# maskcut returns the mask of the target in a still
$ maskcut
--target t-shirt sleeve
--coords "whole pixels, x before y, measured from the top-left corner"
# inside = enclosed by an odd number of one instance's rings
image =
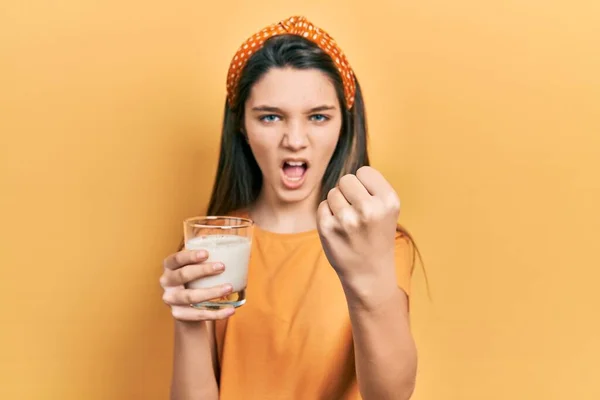
[[[395,240],[395,261],[397,280],[398,286],[408,295],[410,295],[411,283],[414,261],[414,248],[409,238],[401,233],[397,232]]]

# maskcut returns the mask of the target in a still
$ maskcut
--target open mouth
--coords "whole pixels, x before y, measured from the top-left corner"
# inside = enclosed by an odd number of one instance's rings
[[[295,188],[300,186],[306,174],[308,167],[308,162],[301,160],[285,160],[282,165],[282,175],[284,183],[287,187],[291,188]]]

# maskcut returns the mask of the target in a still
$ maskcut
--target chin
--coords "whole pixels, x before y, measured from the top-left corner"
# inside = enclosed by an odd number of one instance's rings
[[[277,200],[282,203],[290,205],[306,201],[318,194],[318,187],[309,185],[309,182],[305,182],[302,187],[295,189],[291,190],[280,185],[276,188],[275,193]]]
[[[285,204],[292,204],[299,203],[304,201],[310,197],[311,192],[301,191],[287,192],[289,191],[282,191],[277,194],[278,199]]]

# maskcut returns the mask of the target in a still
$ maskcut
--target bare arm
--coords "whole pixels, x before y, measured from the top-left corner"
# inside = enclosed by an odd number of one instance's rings
[[[208,321],[192,322],[176,321],[175,326],[173,371],[171,390],[171,400],[190,400],[195,399],[218,400],[218,390],[215,371],[216,350],[214,346],[214,324]]]
[[[355,290],[349,287],[344,287],[349,308],[353,335],[355,355],[355,363],[359,387],[363,399],[368,400],[372,399],[381,400],[391,399],[402,400],[409,399],[414,391],[417,361],[417,355],[415,345],[410,331],[407,302],[407,295],[390,280],[372,286],[373,290],[363,291]]]
[[[362,167],[354,174],[341,177],[337,187],[330,190],[325,201],[321,202],[318,209],[318,229],[325,254],[341,281],[348,305],[352,328],[358,384],[363,398],[367,400],[405,400],[410,398],[414,389],[416,369],[416,351],[409,327],[407,296],[397,285],[396,262],[401,271],[408,271],[402,260],[397,260],[396,250],[397,224],[400,208],[400,200],[393,188],[378,171],[370,167]]]
[[[205,251],[190,252],[182,251],[165,258],[163,274],[160,279],[161,286],[164,288],[163,301],[171,307],[172,314],[175,320],[173,373],[170,400],[217,400],[219,395],[216,376],[217,366],[216,346],[214,332],[214,320],[225,319],[234,314],[234,308],[229,308],[218,310],[202,310],[193,308],[189,305],[226,295],[232,291],[231,285],[224,285],[206,289],[185,289],[185,284],[195,279],[221,273],[225,267],[216,263],[206,262],[208,255]]]

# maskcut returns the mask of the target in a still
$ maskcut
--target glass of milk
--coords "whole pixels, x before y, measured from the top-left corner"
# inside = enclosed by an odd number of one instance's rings
[[[207,288],[224,284],[230,284],[234,287],[232,293],[226,296],[196,304],[192,304],[193,307],[203,309],[218,309],[228,307],[238,307],[246,303],[246,289],[253,230],[253,221],[249,219],[236,217],[205,216],[186,219],[184,223],[184,233],[185,249],[190,250],[206,250],[209,256],[207,262],[222,262],[226,269],[220,274],[202,278],[189,282],[185,287],[194,289]]]

